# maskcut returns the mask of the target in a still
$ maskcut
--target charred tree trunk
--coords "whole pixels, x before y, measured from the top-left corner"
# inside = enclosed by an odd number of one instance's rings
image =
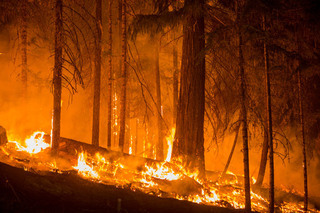
[[[27,0],[23,0],[22,2],[21,21],[21,57],[22,61],[21,66],[22,70],[21,71],[21,77],[23,88],[23,95],[25,99],[27,96],[27,91],[28,87],[27,80],[28,80],[27,76],[28,71],[27,56]]]
[[[135,146],[135,155],[138,156],[138,138],[139,130],[138,132],[139,128],[138,129],[139,125],[139,119],[136,119],[136,131]]]
[[[173,46],[173,127],[176,123],[177,110],[178,100],[178,72],[179,74],[178,65],[178,58],[177,43],[178,42],[174,41]],[[173,39],[176,40],[175,35],[174,33]]]
[[[122,84],[121,88],[120,107],[120,124],[119,143],[119,147],[121,151],[123,151],[125,138],[126,117],[126,98],[127,78],[127,49],[126,20],[126,0],[122,0],[122,6],[121,4],[122,10],[122,16],[121,20],[122,32],[121,38],[122,42],[122,69],[121,78]]]
[[[239,3],[237,1],[237,12],[238,30],[237,30],[239,42],[238,49],[239,58],[240,92],[240,96],[241,112],[240,112],[242,124],[243,149],[243,159],[244,167],[245,201],[245,208],[247,212],[251,212],[251,205],[250,186],[249,165],[249,161],[248,138],[248,133],[247,114],[246,103],[247,105],[246,98],[245,73],[244,72],[244,59],[242,50],[243,46],[243,42],[241,26],[240,9]]]
[[[156,148],[156,159],[159,160],[163,160],[164,157],[163,152],[163,143],[162,124],[162,119],[161,100],[161,80],[159,64],[159,56],[160,46],[157,42],[157,48],[155,48],[156,53],[155,54],[155,65],[156,85],[156,93],[157,121],[157,127],[158,133],[157,131],[158,137]]]
[[[274,158],[273,143],[272,122],[271,94],[269,70],[269,58],[267,46],[266,41],[264,43],[264,59],[265,69],[266,83],[267,103],[267,113],[268,117],[267,121],[268,125],[268,134],[269,154],[269,165],[270,169],[269,196],[270,201],[269,202],[269,212],[272,213],[274,212]],[[264,16],[263,19],[263,30],[266,31],[266,20]]]
[[[61,97],[62,89],[61,85],[62,73],[62,68],[63,60],[62,56],[63,44],[63,25],[62,16],[63,0],[56,0],[55,11],[56,20],[55,21],[55,53],[53,79],[53,115],[52,134],[51,147],[54,152],[58,149],[59,145],[60,133],[61,111]]]
[[[6,130],[4,127],[0,126],[0,146],[5,145],[8,141],[7,137]]]
[[[113,76],[112,67],[112,40],[113,42],[112,35],[112,4],[113,0],[109,0],[109,47],[108,45],[109,51],[109,59],[108,63],[109,67],[108,80],[108,122],[107,120],[108,125],[107,134],[108,134],[107,139],[107,147],[110,148],[111,148],[111,143],[112,133],[111,129],[112,121],[112,74]]]
[[[124,151],[122,152],[128,153],[130,152],[131,140],[131,120],[130,109],[131,105],[130,102],[131,98],[131,94],[130,91],[126,91],[126,109],[125,130],[125,134]],[[126,75],[127,80],[126,87],[130,87],[130,72],[127,67],[127,77]],[[130,58],[127,58],[127,62],[129,65],[130,61]]]
[[[227,171],[231,161],[236,145],[238,136],[240,129],[240,125],[239,125],[236,130],[236,134],[234,140],[233,145],[228,158],[227,162],[223,171],[221,175],[221,178],[223,178]]]
[[[264,128],[264,138],[262,150],[260,164],[259,170],[256,183],[254,184],[259,187],[262,185],[264,179],[266,168],[268,156],[268,147],[269,149],[268,142],[268,137],[267,124]]]
[[[99,135],[100,113],[100,95],[101,73],[101,48],[102,26],[102,10],[101,8],[102,4],[102,0],[96,0],[96,31],[95,52],[95,61],[94,82],[94,89],[93,112],[92,133],[92,144],[96,146],[99,146]]]
[[[178,103],[175,141],[173,148],[173,157],[182,156],[186,164],[189,169],[198,169],[200,173],[200,176],[204,177],[205,164],[204,161],[204,141],[203,130],[204,118],[205,96],[205,56],[203,51],[205,47],[204,26],[205,26],[203,13],[204,7],[204,0],[186,0],[184,6],[189,13],[186,15],[183,26],[183,44],[181,69],[180,86],[180,94]]]
[[[303,164],[304,184],[304,211],[307,212],[308,208],[308,186],[307,167],[306,146],[305,137],[305,133],[304,114],[303,97],[302,92],[303,94],[302,88],[303,90],[303,85],[301,73],[301,69],[298,69],[298,79],[299,99],[299,104],[300,118],[301,130],[302,144]]]

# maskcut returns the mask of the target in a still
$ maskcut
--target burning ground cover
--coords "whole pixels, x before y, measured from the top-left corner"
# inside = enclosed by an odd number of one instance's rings
[[[101,148],[97,148],[90,145],[62,138],[59,146],[59,150],[56,155],[52,155],[48,141],[50,141],[50,136],[42,132],[36,132],[23,142],[11,140],[9,136],[9,142],[1,147],[0,160],[4,163],[38,174],[45,174],[52,173],[77,175],[88,181],[108,185],[112,185],[121,188],[126,188],[136,192],[148,194],[164,198],[171,198],[188,201],[195,203],[222,207],[226,207],[232,209],[240,209],[244,208],[245,199],[242,179],[244,178],[227,171],[225,178],[219,178],[220,172],[207,172],[207,180],[199,180],[197,172],[189,173],[182,165],[179,161],[172,161],[170,150],[167,155],[166,161],[162,162],[124,154],[117,152]],[[284,212],[302,212],[303,207],[300,195],[278,189],[278,194],[285,194],[279,203],[277,203],[277,210]],[[268,211],[268,197],[266,189],[254,189],[251,193],[253,211],[264,212]],[[169,136],[168,140],[169,150],[171,142]],[[320,212],[314,209],[309,212]],[[252,185],[255,181],[253,177]]]

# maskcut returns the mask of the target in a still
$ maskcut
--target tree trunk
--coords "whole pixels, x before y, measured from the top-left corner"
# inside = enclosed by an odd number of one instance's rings
[[[56,0],[55,10],[56,14],[55,27],[55,53],[53,79],[53,113],[52,134],[51,147],[54,153],[58,149],[60,136],[61,109],[61,97],[62,89],[61,85],[62,71],[63,57],[62,59],[63,41],[63,31],[62,12],[63,4],[62,0]]]
[[[122,41],[122,71],[121,76],[122,84],[121,88],[120,107],[120,126],[119,141],[119,145],[120,151],[123,151],[124,145],[125,136],[126,118],[126,95],[127,75],[127,48],[126,27],[126,0],[122,0],[122,6],[121,4],[122,10],[122,21],[121,19],[122,25],[122,33],[121,37]]]
[[[157,127],[158,133],[157,131],[158,137],[156,148],[156,159],[159,160],[163,160],[164,157],[163,152],[163,143],[162,124],[162,119],[161,100],[161,79],[159,65],[159,56],[160,46],[158,42],[157,43],[157,48],[155,48],[155,66],[156,86],[156,93],[157,121]]]
[[[236,134],[234,140],[233,145],[228,158],[227,162],[223,171],[221,175],[221,178],[223,178],[227,171],[231,161],[236,145],[239,131],[240,131],[240,125],[239,125],[236,130]]]
[[[182,156],[183,160],[188,168],[192,170],[195,169],[199,170],[200,176],[205,177],[204,147],[203,124],[204,124],[205,90],[205,56],[203,52],[205,47],[204,26],[205,26],[203,12],[198,12],[204,10],[204,0],[186,0],[184,6],[190,13],[186,15],[183,26],[183,43],[180,84],[180,94],[178,103],[175,142],[173,148],[173,157]]]
[[[303,163],[304,184],[304,211],[307,211],[308,209],[308,189],[307,170],[306,149],[305,134],[304,115],[303,97],[302,92],[303,86],[301,74],[301,70],[299,68],[298,71],[298,79],[299,97],[299,103],[300,119],[301,127],[302,145]]]
[[[176,122],[177,111],[178,99],[178,72],[179,74],[178,65],[178,57],[177,46],[177,42],[175,41],[173,43],[173,126],[175,126]],[[174,34],[173,39],[175,40],[175,31]]]
[[[269,154],[269,165],[270,169],[269,196],[269,212],[272,213],[274,212],[274,161],[273,140],[272,123],[271,92],[270,86],[269,65],[269,58],[267,46],[266,42],[264,42],[264,59],[265,69],[267,97],[267,113],[268,117],[267,121],[268,125],[268,134]],[[263,30],[266,31],[266,21],[264,16],[263,19]]]
[[[245,77],[244,68],[244,59],[242,50],[243,44],[243,40],[242,36],[241,25],[239,5],[236,6],[238,6],[237,10],[238,30],[238,35],[239,43],[238,50],[239,58],[240,90],[240,95],[241,111],[240,113],[242,122],[242,126],[243,148],[243,153],[244,173],[245,195],[245,208],[247,212],[251,212],[251,207],[250,186],[249,165],[249,161],[248,140],[248,126],[247,122],[246,95]]]
[[[107,146],[110,150],[111,147],[112,131],[111,132],[112,118],[112,74],[113,76],[112,67],[112,40],[113,42],[112,35],[112,4],[113,0],[109,0],[109,47],[109,59],[108,63],[109,67],[108,80],[108,122],[107,132],[108,136],[107,141]]]
[[[267,124],[264,128],[264,135],[263,148],[262,148],[260,164],[257,180],[255,184],[256,186],[260,187],[262,185],[265,174],[266,167],[267,163],[268,155],[268,147],[269,149],[268,142],[268,137]]]
[[[8,141],[7,137],[6,130],[4,127],[0,126],[0,146],[1,146],[5,145]]]
[[[93,112],[92,133],[92,144],[96,146],[99,146],[99,135],[100,113],[100,95],[101,73],[101,48],[102,26],[102,10],[101,8],[102,4],[102,0],[96,0],[96,31],[95,52],[95,61],[94,82],[94,89]]]
[[[135,155],[138,156],[138,138],[139,130],[138,132],[139,128],[138,129],[139,125],[139,119],[136,119],[136,131],[135,146]]]
[[[27,77],[28,70],[27,61],[27,0],[22,0],[21,22],[21,57],[22,61],[21,66],[22,70],[21,71],[21,79],[23,87],[23,94],[24,98],[27,98],[27,88],[28,90]]]

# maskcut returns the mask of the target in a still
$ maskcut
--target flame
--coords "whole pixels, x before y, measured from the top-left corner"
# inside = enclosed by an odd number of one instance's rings
[[[145,166],[146,170],[147,169],[143,174],[153,177],[161,179],[170,180],[176,180],[180,178],[181,178],[182,174],[176,173],[174,172],[172,168],[167,165],[166,164],[164,161],[163,163],[150,166],[146,165]]]
[[[78,173],[85,177],[91,178],[95,178],[95,179],[99,178],[99,177],[98,173],[93,170],[93,167],[88,165],[86,161],[87,161],[87,154],[83,152],[78,156],[78,162],[77,166],[73,167],[74,169],[78,170]]]
[[[15,141],[10,141],[10,143],[14,143],[16,145],[17,149],[17,151],[24,151],[30,154],[36,154],[46,149],[51,146],[48,143],[44,142],[44,137],[45,133],[44,132],[36,131],[38,132],[34,132],[30,137],[25,140],[25,146]]]
[[[129,149],[129,153],[131,156],[132,152],[133,138],[131,134]]]
[[[200,172],[196,171],[190,172],[183,166],[180,159],[171,159],[173,139],[174,139],[175,130],[174,127],[166,139],[168,146],[166,161],[162,162],[149,160],[145,161],[139,161],[138,165],[132,166],[130,161],[122,157],[115,158],[106,154],[96,153],[93,155],[83,152],[79,153],[77,157],[77,162],[69,161],[69,164],[64,163],[68,160],[57,160],[48,155],[49,159],[43,160],[42,152],[49,147],[49,144],[45,143],[43,138],[45,134],[42,132],[36,132],[29,138],[25,142],[25,146],[15,141],[8,144],[0,148],[0,155],[2,161],[11,162],[18,162],[18,165],[23,164],[26,171],[35,169],[51,171],[61,173],[66,170],[74,169],[82,177],[97,182],[105,184],[111,184],[120,187],[125,187],[129,186],[134,191],[138,190],[147,193],[151,193],[160,197],[166,197],[189,201],[194,203],[210,205],[233,208],[244,208],[245,200],[245,195],[243,186],[241,182],[242,177],[228,171],[225,179],[221,181],[217,181],[208,177],[206,181],[198,178]],[[252,210],[262,212],[268,211],[268,198],[251,191]],[[303,212],[303,204],[298,202],[289,201],[285,201],[275,207],[284,212]],[[143,145],[144,155],[150,152],[151,144],[144,140]],[[252,176],[252,183],[256,179]],[[312,209],[311,212],[320,212]],[[287,193],[293,193],[289,189]],[[24,152],[29,154],[24,156]],[[41,158],[36,156],[41,154]],[[130,145],[132,151],[132,142]],[[131,155],[129,159],[133,159]]]
[[[168,162],[172,161],[171,160],[172,152],[173,144],[175,133],[175,128],[172,128],[171,133],[168,137],[166,137],[168,147],[166,159],[165,161]]]
[[[252,184],[255,184],[256,183],[256,179],[253,175],[252,177]]]

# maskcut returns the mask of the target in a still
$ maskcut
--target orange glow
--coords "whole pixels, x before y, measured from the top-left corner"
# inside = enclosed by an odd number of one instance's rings
[[[36,131],[38,132],[34,132],[30,137],[25,140],[25,146],[15,141],[9,141],[9,143],[13,143],[16,145],[17,149],[17,151],[23,151],[27,152],[31,154],[35,154],[41,152],[41,151],[46,149],[50,146],[49,144],[44,142],[44,137],[45,133],[44,132]]]
[[[175,128],[172,128],[170,136],[166,137],[168,148],[167,152],[166,161],[169,162],[171,161],[172,151],[173,146],[173,142],[175,134]]]
[[[130,184],[130,188],[134,191],[137,189],[146,193],[152,192],[155,195],[161,197],[163,196],[196,203],[201,204],[235,208],[239,209],[245,207],[245,195],[242,180],[243,176],[239,176],[229,171],[226,174],[223,180],[207,177],[206,181],[198,178],[199,172],[188,172],[179,159],[171,160],[172,148],[172,143],[175,132],[174,127],[167,139],[168,147],[166,160],[162,162],[150,160],[143,160],[130,156],[120,156],[116,158],[107,154],[96,153],[92,156],[85,152],[78,153],[77,162],[71,162],[53,159],[50,155],[46,155],[44,151],[50,146],[43,140],[44,132],[36,132],[29,138],[25,141],[25,145],[15,142],[11,142],[0,148],[0,159],[10,164],[17,165],[26,164],[22,167],[26,170],[52,171],[60,173],[64,170],[75,170],[80,176],[89,180],[105,184],[111,184],[119,187],[123,187]],[[251,191],[252,210],[266,213],[268,209],[268,198]],[[285,212],[302,212],[303,204],[287,201],[276,207]],[[152,148],[151,143],[144,142],[144,155]],[[22,159],[27,158],[25,162],[20,160],[15,164],[16,159]],[[252,176],[252,183],[256,179]],[[319,212],[316,209],[311,212]],[[130,145],[132,150],[132,141]],[[22,154],[27,152],[27,155]]]
[[[86,155],[83,151],[78,157],[78,162],[77,166],[73,167],[74,169],[78,170],[78,173],[85,177],[94,178],[98,178],[99,176],[93,169],[92,167],[91,167],[86,163],[87,159],[87,153]]]

